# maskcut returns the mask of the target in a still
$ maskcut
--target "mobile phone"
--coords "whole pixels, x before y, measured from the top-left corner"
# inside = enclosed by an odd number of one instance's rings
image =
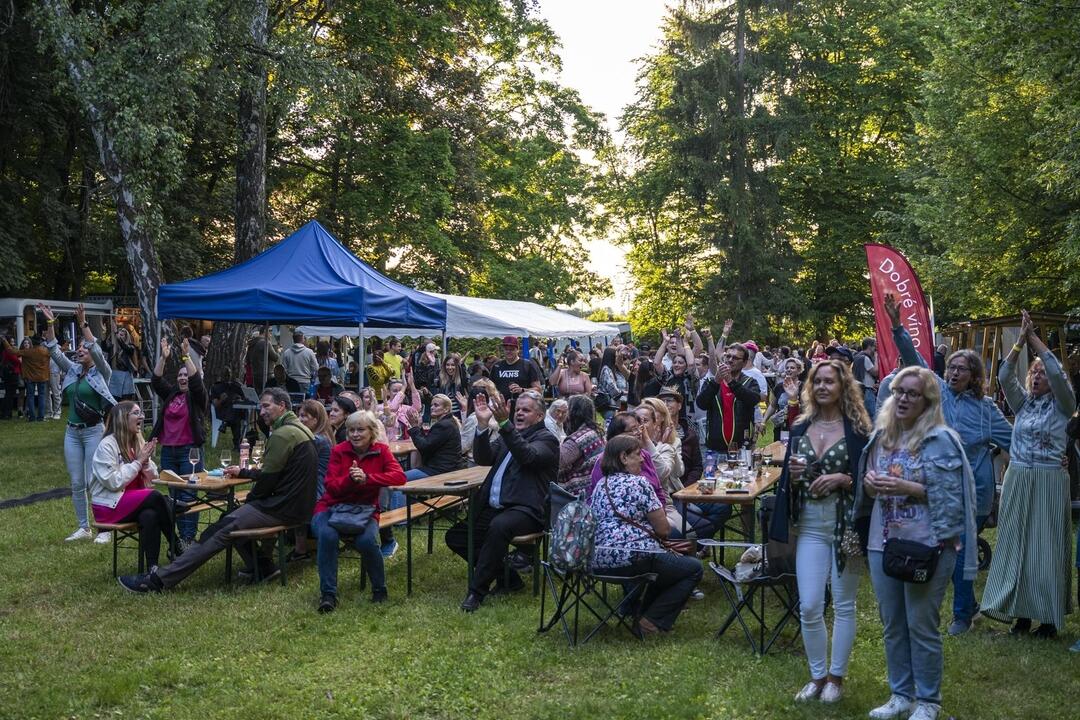
[[[467,480],[452,480],[444,483],[447,486],[459,486],[467,484]]]
[[[745,489],[730,489],[725,491],[725,494],[749,494],[749,491]]]

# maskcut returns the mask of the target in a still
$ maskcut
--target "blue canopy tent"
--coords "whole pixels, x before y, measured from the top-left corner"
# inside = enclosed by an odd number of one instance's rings
[[[263,253],[239,265],[201,278],[163,285],[159,290],[157,313],[158,320],[188,318],[236,322],[356,326],[359,330],[362,359],[364,327],[398,327],[405,326],[446,331],[446,300],[413,289],[389,279],[357,258],[314,219]]]

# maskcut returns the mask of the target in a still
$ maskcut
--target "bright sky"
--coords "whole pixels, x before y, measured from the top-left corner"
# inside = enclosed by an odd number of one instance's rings
[[[553,30],[562,39],[563,84],[578,90],[586,104],[606,116],[609,129],[614,133],[623,108],[634,100],[637,69],[635,60],[652,51],[661,36],[660,24],[665,12],[665,0],[540,0],[540,14],[547,19]],[[612,280],[614,296],[609,303],[618,314],[628,310],[631,296],[625,268],[625,252],[605,240],[586,243],[591,257],[589,269]]]

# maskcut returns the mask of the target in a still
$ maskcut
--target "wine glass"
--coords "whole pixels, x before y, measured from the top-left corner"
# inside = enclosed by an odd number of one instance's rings
[[[232,454],[230,450],[223,450],[220,454],[220,462],[222,469],[226,468],[230,466],[232,462]]]
[[[196,471],[196,467],[199,463],[201,459],[201,455],[200,450],[196,447],[192,447],[189,451],[188,460],[192,468],[190,482],[195,483],[197,480],[195,475]]]
[[[765,466],[771,466],[773,461],[773,454],[770,452],[764,452],[762,456],[762,461]]]
[[[263,453],[263,446],[261,442],[257,442],[251,449],[251,460],[253,465],[257,466],[261,465],[261,460]]]
[[[729,470],[733,470],[738,466],[739,462],[739,451],[729,451],[727,454],[727,464]]]

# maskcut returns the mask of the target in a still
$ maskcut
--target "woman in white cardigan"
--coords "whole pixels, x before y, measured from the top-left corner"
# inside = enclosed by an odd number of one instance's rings
[[[173,508],[166,497],[151,487],[151,481],[157,477],[157,468],[151,459],[156,443],[155,439],[145,443],[142,435],[143,413],[138,404],[125,400],[113,406],[106,419],[104,435],[93,457],[93,473],[89,488],[92,512],[96,523],[113,523],[136,522],[140,530],[141,548],[148,569],[158,565],[160,550],[160,539],[163,535],[171,547],[174,543]]]

